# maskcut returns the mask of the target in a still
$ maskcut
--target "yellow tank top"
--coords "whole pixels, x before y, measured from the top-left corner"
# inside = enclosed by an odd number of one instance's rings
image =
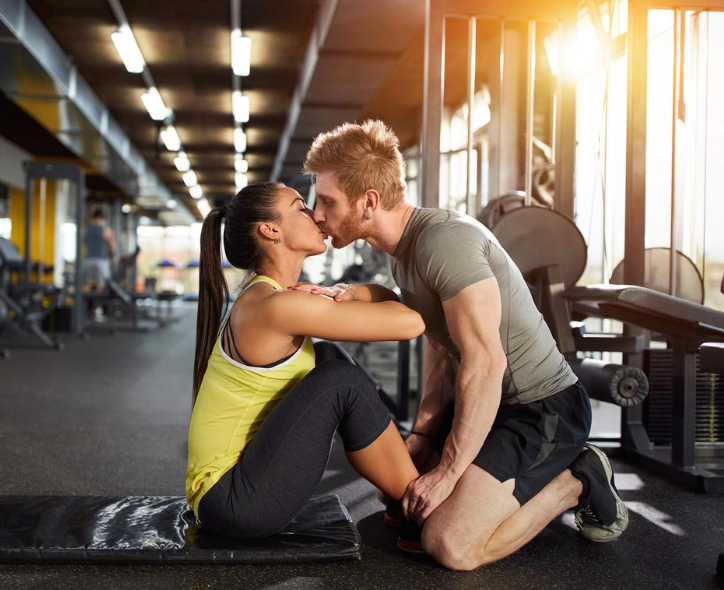
[[[206,492],[230,469],[237,463],[245,447],[252,439],[267,416],[294,386],[315,367],[315,353],[311,339],[307,337],[298,351],[283,363],[269,368],[254,367],[240,363],[229,357],[223,349],[219,337],[210,357],[191,417],[188,448],[188,466],[186,478],[186,499],[198,518],[199,502]],[[259,282],[270,283],[275,289],[282,290],[281,286],[270,278],[258,274],[244,290]]]

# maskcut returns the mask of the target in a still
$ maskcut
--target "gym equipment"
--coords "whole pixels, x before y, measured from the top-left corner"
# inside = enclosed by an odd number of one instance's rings
[[[724,314],[710,308],[643,287],[602,285],[587,287],[574,287],[565,292],[566,299],[583,304],[591,315],[613,319],[632,324],[662,334],[670,344],[673,371],[671,421],[671,446],[653,446],[642,422],[638,421],[627,424],[629,445],[626,450],[648,466],[704,492],[717,493],[724,492],[724,448],[715,443],[705,447],[696,445],[696,352],[702,343],[715,339],[724,339]]]
[[[498,222],[494,229],[495,235],[533,286],[536,300],[562,352],[571,360],[576,351],[608,351],[635,353],[644,352],[645,339],[641,336],[610,335],[587,335],[578,324],[571,330],[571,309],[581,317],[603,317],[635,325],[661,334],[670,345],[672,362],[670,423],[671,445],[653,445],[645,426],[644,417],[648,408],[654,407],[659,397],[658,386],[644,406],[626,406],[622,416],[622,449],[648,466],[705,492],[724,491],[724,449],[715,443],[707,446],[696,444],[696,350],[705,341],[724,338],[724,314],[699,304],[643,287],[609,285],[574,287],[585,266],[585,241],[573,221],[553,211],[535,207],[513,210]],[[701,282],[699,274],[680,269],[679,276],[695,276],[694,287]],[[659,254],[653,251],[649,256],[654,268]],[[574,371],[583,369],[573,361]],[[655,268],[650,277],[660,274]],[[652,350],[647,355],[660,353]]]
[[[337,496],[314,496],[290,525],[277,535],[264,539],[232,539],[216,535],[202,529],[183,497],[167,496],[133,496],[124,498],[37,496],[2,496],[0,503],[0,563],[127,564],[235,564],[319,562],[361,558],[362,540],[348,513]]]
[[[108,331],[112,332],[130,330],[128,331],[144,332],[165,325],[161,317],[161,309],[158,302],[158,294],[154,292],[138,293],[124,289],[122,285],[126,282],[126,278],[135,267],[140,248],[136,247],[135,252],[121,258],[118,265],[112,275],[106,282],[104,291],[97,293],[86,293],[86,300],[105,307],[110,321],[100,324],[91,322],[89,318],[86,327],[96,331]],[[148,313],[140,305],[141,300],[151,300],[153,304],[152,311]],[[146,319],[150,320],[154,323],[142,321]]]
[[[641,403],[647,398],[649,391],[649,382],[644,372],[636,367],[620,365],[592,359],[574,359],[570,358],[569,363],[591,398],[615,404],[622,407],[632,407]]]
[[[699,358],[701,371],[713,373],[724,375],[724,343],[720,344],[716,343],[705,343],[700,348],[700,354]],[[718,558],[717,569],[717,574],[720,580],[724,580],[724,553],[720,553]],[[724,278],[722,284],[722,292],[724,292]]]
[[[520,209],[525,206],[525,199],[526,195],[524,191],[511,191],[489,201],[480,213],[477,218],[480,222],[491,230],[496,226],[500,219],[514,210]],[[538,204],[545,206],[542,202]]]
[[[25,243],[24,280],[27,286],[30,282],[32,269],[31,254],[32,204],[32,189],[34,181],[47,179],[62,180],[70,180],[75,186],[75,219],[77,231],[75,240],[76,250],[76,256],[73,265],[74,269],[72,290],[74,299],[72,323],[72,333],[78,336],[83,336],[84,320],[84,301],[82,285],[80,253],[82,248],[81,229],[85,213],[85,174],[82,168],[76,164],[58,163],[24,162],[24,167],[26,174]]]
[[[41,283],[30,283],[27,274],[24,281],[19,284],[12,281],[12,275],[25,268],[26,273],[31,272],[32,264],[23,259],[14,245],[4,238],[0,238],[0,304],[6,312],[4,327],[5,338],[2,343],[4,347],[39,345],[62,350],[62,343],[42,330],[42,322],[57,305],[61,290],[52,285]],[[45,303],[49,298],[54,302],[46,307]]]
[[[664,293],[669,293],[671,248],[650,248],[645,250],[645,277],[643,286]],[[703,305],[704,299],[704,280],[694,262],[681,252],[677,252],[677,282],[679,289],[675,296]],[[613,284],[624,284],[624,278],[625,260],[623,260],[615,267],[609,282]]]

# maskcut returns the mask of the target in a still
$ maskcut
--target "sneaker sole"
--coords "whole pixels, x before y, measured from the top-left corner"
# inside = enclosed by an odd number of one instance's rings
[[[392,528],[399,528],[401,524],[401,517],[390,516],[389,514],[385,513],[383,519],[384,524]]]
[[[600,459],[603,464],[610,490],[616,499],[617,509],[616,521],[611,526],[606,528],[596,527],[579,528],[579,533],[588,540],[595,542],[608,542],[616,539],[627,529],[629,522],[629,517],[628,510],[613,484],[613,471],[607,456],[596,445],[586,444],[586,448],[595,453]]]
[[[425,552],[420,542],[414,541],[409,541],[398,537],[397,542],[397,546],[399,549],[408,553],[419,554],[424,554]]]

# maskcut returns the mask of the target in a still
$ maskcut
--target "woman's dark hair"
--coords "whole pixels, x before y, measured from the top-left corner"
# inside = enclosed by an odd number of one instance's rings
[[[255,271],[260,267],[262,251],[257,238],[258,223],[278,220],[280,216],[276,208],[278,190],[283,186],[279,183],[263,182],[248,185],[222,207],[213,208],[203,223],[200,241],[200,276],[193,385],[193,402],[195,403],[220,327],[221,321],[229,301],[228,287],[222,271],[221,248],[222,223],[224,223],[223,245],[226,258],[232,266],[242,270]]]

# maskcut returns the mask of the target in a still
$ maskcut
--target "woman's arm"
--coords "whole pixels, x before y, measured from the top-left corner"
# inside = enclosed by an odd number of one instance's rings
[[[293,336],[309,336],[332,340],[361,342],[370,341],[407,340],[417,337],[425,330],[424,322],[419,314],[396,301],[371,302],[353,301],[337,302],[324,297],[311,296],[305,291],[287,291],[270,296],[260,310],[260,319],[266,325],[281,333]]]

